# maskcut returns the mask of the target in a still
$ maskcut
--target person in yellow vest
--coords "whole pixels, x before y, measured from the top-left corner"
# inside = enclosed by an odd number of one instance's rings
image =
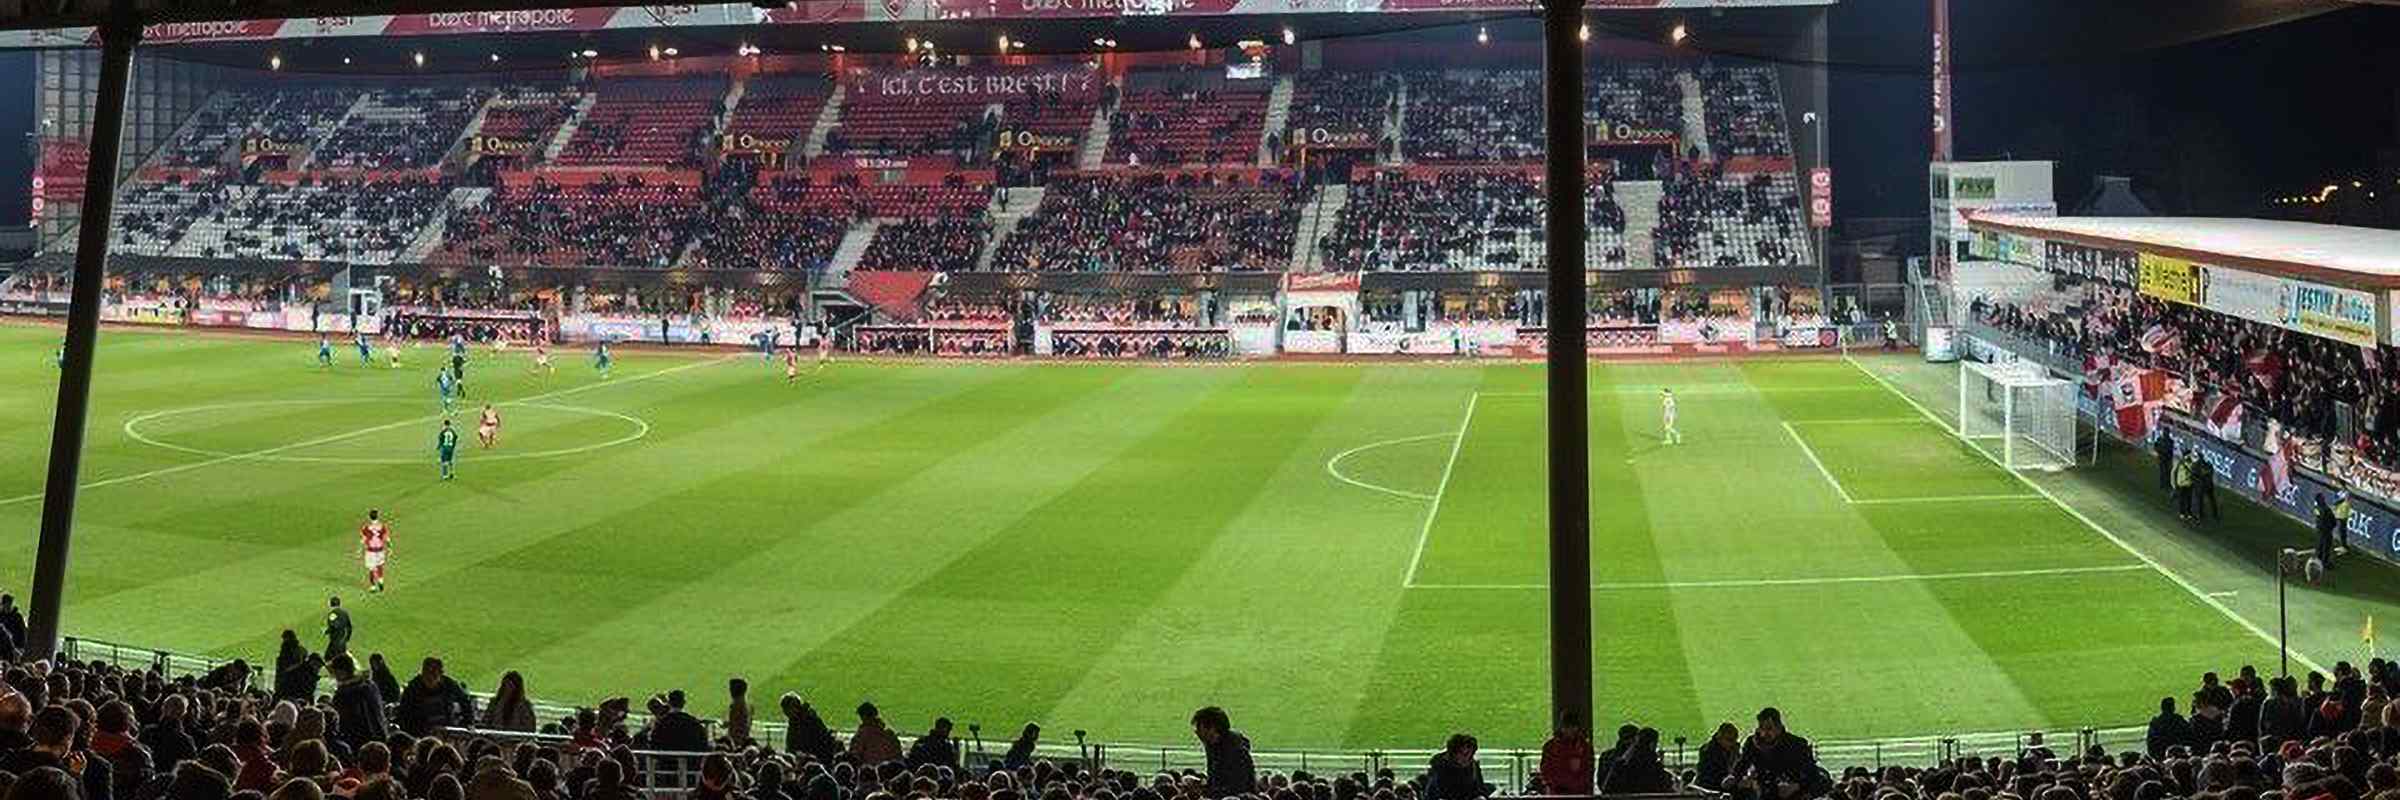
[[[2195,483],[2195,471],[2193,462],[2189,458],[2176,461],[2173,474],[2173,495],[2176,512],[2180,519],[2192,520],[2193,490]]]

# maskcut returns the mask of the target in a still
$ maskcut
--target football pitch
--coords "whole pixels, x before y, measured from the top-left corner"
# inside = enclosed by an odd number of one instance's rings
[[[457,424],[491,401],[506,419],[499,448],[465,447],[454,482],[435,473],[434,346],[365,367],[338,341],[334,368],[317,367],[314,342],[108,329],[103,335],[66,614],[70,635],[263,660],[287,626],[315,644],[325,595],[339,593],[357,616],[357,649],[387,653],[403,673],[430,651],[478,690],[517,668],[536,697],[567,704],[682,687],[713,717],[727,676],[748,676],[762,700],[799,690],[844,725],[849,704],[870,697],[905,731],[940,713],[1003,730],[1028,720],[1110,741],[1187,742],[1190,708],[1223,704],[1261,748],[1430,747],[1462,729],[1493,747],[1536,745],[1547,726],[1543,373],[1539,364],[1166,366],[841,361],[794,384],[756,355],[623,354],[605,381],[582,349],[560,350],[556,374],[535,374],[526,354],[475,352]],[[1602,725],[1630,719],[1693,738],[1772,703],[1803,733],[1824,740],[2138,724],[2203,670],[2275,664],[2273,589],[2265,554],[2307,540],[2302,528],[2233,500],[2220,530],[2194,535],[2159,510],[2145,459],[2113,449],[2098,467],[2019,478],[1945,432],[1941,368],[1900,356],[1862,364],[1831,356],[1593,365],[1591,409],[1595,655]],[[0,584],[22,596],[30,575],[55,387],[57,327],[0,324]],[[2342,587],[2295,599],[2295,643],[2321,660],[2357,659],[2360,613],[2390,602],[2390,570],[2362,567]],[[382,508],[395,529],[389,593],[363,594],[355,532],[368,508]],[[1676,391],[1686,443],[1661,441],[1659,390]]]

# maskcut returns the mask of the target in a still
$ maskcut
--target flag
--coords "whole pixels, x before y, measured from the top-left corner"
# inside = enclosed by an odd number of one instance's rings
[[[2280,422],[2270,418],[2267,424],[2268,429],[2264,444],[2268,455],[2266,469],[2260,478],[2261,497],[2271,499],[2277,498],[2282,490],[2290,485],[2290,452],[2295,446],[2284,433]]]
[[[2119,365],[2116,376],[2109,389],[2109,400],[2115,412],[2118,432],[2129,440],[2142,441],[2149,437],[2157,405],[2165,398],[2166,376],[2162,371]]]
[[[2140,344],[2144,351],[2161,358],[2172,358],[2180,349],[2180,336],[2162,322],[2150,326],[2140,337]]]
[[[2212,434],[2229,441],[2241,441],[2243,408],[2237,396],[2230,392],[2219,392],[2208,400],[2203,415]]]

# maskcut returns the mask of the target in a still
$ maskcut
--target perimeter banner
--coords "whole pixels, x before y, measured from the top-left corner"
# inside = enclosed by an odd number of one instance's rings
[[[2138,258],[2137,290],[2144,295],[2184,305],[2201,306],[2201,279],[2198,265],[2190,261],[2143,252]]]
[[[2218,476],[2218,485],[2233,490],[2250,500],[2309,526],[2313,523],[2315,498],[2325,494],[2329,503],[2341,489],[2327,476],[2297,467],[2273,453],[2262,454],[2207,433],[2194,422],[2179,415],[2166,415],[2163,432],[2175,441],[2178,453],[2198,453]],[[2351,546],[2386,560],[2400,561],[2400,512],[2364,494],[2352,493],[2352,515],[2346,527]],[[2292,543],[2306,548],[2314,543],[2295,538]]]
[[[996,70],[945,69],[921,69],[896,72],[853,71],[849,81],[849,99],[930,97],[999,100],[1037,95],[1057,95],[1070,98],[1085,99],[1099,96],[1103,83],[1098,71],[1088,66],[1065,66]]]

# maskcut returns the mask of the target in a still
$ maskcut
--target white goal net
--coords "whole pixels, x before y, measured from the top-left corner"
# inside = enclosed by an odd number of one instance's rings
[[[2011,469],[2062,469],[2077,463],[2076,385],[2050,376],[2041,366],[2027,361],[1996,365],[1961,358],[1958,434],[1977,446],[1990,447],[2004,467]]]

